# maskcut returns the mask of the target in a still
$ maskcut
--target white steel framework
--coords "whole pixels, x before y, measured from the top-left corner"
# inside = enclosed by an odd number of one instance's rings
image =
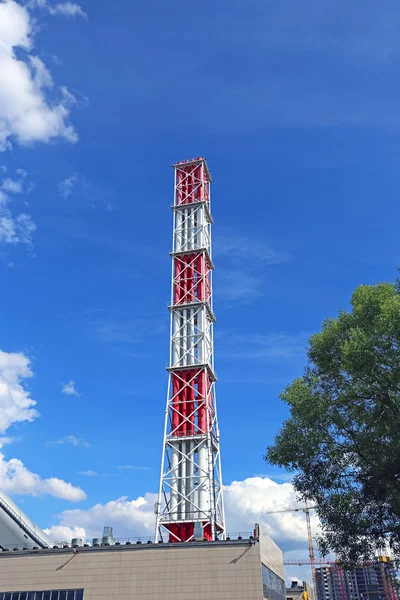
[[[213,327],[215,319],[212,307],[212,274],[213,268],[211,248],[210,175],[205,159],[199,158],[173,165],[175,177],[174,186],[172,270],[171,304],[169,308],[171,318],[169,376],[159,494],[156,510],[156,539],[168,537],[170,542],[187,541],[197,538],[210,540],[225,537],[225,530],[218,427],[215,390]]]

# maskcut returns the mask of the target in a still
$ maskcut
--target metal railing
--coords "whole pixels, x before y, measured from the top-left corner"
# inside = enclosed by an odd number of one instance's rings
[[[94,545],[99,547],[108,546],[139,545],[155,544],[155,536],[131,536],[133,537],[119,538],[114,538],[113,542],[103,543],[100,537],[99,543]],[[227,534],[225,541],[237,541],[246,540],[253,538],[254,532],[237,532]],[[29,550],[38,549],[34,543],[26,543],[3,546],[8,550]],[[54,544],[53,549],[61,548],[60,549],[72,547],[72,542],[64,540],[65,541],[56,541]],[[82,545],[84,547],[91,547],[92,544],[84,541]],[[157,542],[164,544],[169,544],[168,540],[166,540]],[[190,544],[191,541],[187,542],[180,542],[180,544]],[[216,540],[217,542],[221,543],[225,540]],[[193,540],[192,541],[202,542],[200,540]],[[50,547],[46,544],[45,549]],[[208,543],[213,543],[209,541]]]

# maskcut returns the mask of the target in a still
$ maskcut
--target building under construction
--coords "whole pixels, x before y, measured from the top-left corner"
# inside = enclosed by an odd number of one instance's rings
[[[398,590],[396,584],[396,572],[393,563],[386,557],[380,557],[376,563],[358,567],[351,570],[346,570],[340,567],[340,565],[324,566],[316,569],[316,576],[317,596],[318,600],[399,600]]]

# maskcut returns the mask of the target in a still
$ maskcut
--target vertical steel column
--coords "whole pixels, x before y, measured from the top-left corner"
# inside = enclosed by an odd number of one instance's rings
[[[173,215],[172,283],[170,312],[171,316],[171,342],[168,390],[158,502],[156,506],[156,537],[173,542],[190,541],[195,536],[207,539],[224,538],[225,530],[220,460],[219,433],[216,409],[213,346],[213,324],[215,320],[212,308],[212,269],[211,235],[210,190],[211,178],[205,159],[200,158],[174,164],[175,177]]]

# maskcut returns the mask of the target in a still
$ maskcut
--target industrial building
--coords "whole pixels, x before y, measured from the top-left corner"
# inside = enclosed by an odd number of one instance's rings
[[[314,593],[311,585],[309,582],[303,581],[293,580],[290,588],[286,588],[286,600],[314,600]]]
[[[318,600],[399,600],[398,590],[396,584],[396,571],[392,562],[386,557],[380,557],[376,563],[358,567],[351,570],[345,570],[339,565],[334,565],[327,567],[321,567],[316,570],[316,576],[317,594]]]
[[[89,600],[101,598],[109,600],[127,598],[134,600],[257,600],[285,600],[285,588],[283,571],[282,552],[265,533],[260,532],[259,538],[217,540],[198,542],[128,544],[30,550],[0,552],[0,600]]]

